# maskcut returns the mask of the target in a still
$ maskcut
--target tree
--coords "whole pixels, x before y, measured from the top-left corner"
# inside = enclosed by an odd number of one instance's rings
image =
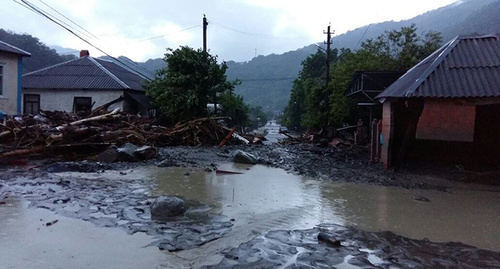
[[[60,55],[54,50],[42,43],[39,39],[27,34],[16,34],[10,31],[7,31],[3,29],[0,29],[0,40],[8,43],[19,48],[31,53],[31,57],[27,57],[23,59],[23,73],[31,72],[53,65],[63,62],[71,60],[77,58],[73,55]]]
[[[264,126],[268,121],[268,117],[267,112],[266,114],[261,106],[251,106],[249,110],[251,121],[249,126],[255,129],[261,126]]]
[[[151,97],[154,105],[159,108],[163,115],[167,118],[170,123],[201,117],[207,116],[207,104],[214,101],[216,95],[233,89],[236,82],[227,82],[225,73],[227,69],[227,63],[217,64],[217,56],[213,56],[206,52],[204,52],[200,49],[196,50],[186,46],[182,46],[176,50],[168,49],[164,59],[168,67],[162,69],[157,72],[155,78],[145,86],[147,95]]]
[[[349,102],[345,96],[344,92],[355,71],[398,71],[403,72],[412,67],[431,53],[439,48],[442,39],[440,33],[433,31],[428,32],[422,37],[417,34],[418,28],[413,24],[408,27],[402,27],[399,31],[395,30],[386,32],[375,39],[370,39],[362,43],[361,49],[355,52],[348,53],[340,57],[341,59],[332,69],[331,75],[332,79],[329,86],[330,97],[329,125],[339,126],[349,114]]]
[[[355,71],[405,71],[413,66],[439,48],[442,39],[439,33],[431,31],[422,36],[417,35],[416,25],[386,32],[375,39],[370,39],[362,43],[361,48],[353,53],[349,49],[333,50],[330,65],[330,80],[327,87],[324,87],[323,77],[326,58],[325,53],[319,50],[301,63],[303,67],[294,83],[291,91],[290,100],[284,114],[284,124],[290,127],[320,128],[326,126],[339,126],[349,114],[350,108],[349,100],[345,97],[344,93]]]
[[[235,95],[228,91],[221,94],[218,99],[222,107],[222,115],[227,116],[231,118],[230,123],[232,126],[238,125],[243,126],[247,124],[249,120],[248,114],[249,110],[248,106],[245,104],[242,97],[238,95]]]
[[[299,76],[294,82],[292,88],[289,102],[284,112],[284,124],[289,127],[296,128],[305,127],[312,128],[319,127],[326,119],[322,115],[327,115],[328,107],[328,94],[325,89],[326,65],[326,53],[318,49],[316,53],[311,55],[302,62],[303,67],[299,74]],[[338,50],[334,49],[330,51],[330,63],[338,62]]]

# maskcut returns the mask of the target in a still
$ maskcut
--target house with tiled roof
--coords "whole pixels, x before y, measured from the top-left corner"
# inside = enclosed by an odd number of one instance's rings
[[[111,103],[108,109],[112,110],[118,108],[122,111],[132,113],[140,113],[146,116],[151,108],[150,102],[146,96],[143,84],[150,79],[131,69],[126,69],[112,61],[90,57],[88,50],[82,50],[78,58],[23,75],[22,79],[23,105],[23,113],[30,114],[36,114],[41,110],[54,110],[72,112],[87,111]]]
[[[4,114],[11,115],[21,114],[21,87],[22,65],[22,59],[25,57],[31,57],[30,53],[2,41],[0,41],[0,118],[2,118]]]
[[[450,161],[456,163],[487,162],[500,163],[500,33],[478,36],[459,36],[450,41],[413,67],[376,97],[383,105],[382,126],[382,160],[387,167],[396,165],[406,158],[422,158],[428,160]]]

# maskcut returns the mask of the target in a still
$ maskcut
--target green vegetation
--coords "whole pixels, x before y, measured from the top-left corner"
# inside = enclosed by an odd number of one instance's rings
[[[28,57],[23,59],[23,72],[25,73],[35,71],[40,69],[76,58],[74,55],[60,55],[53,49],[51,49],[40,41],[39,39],[27,34],[16,34],[10,31],[7,31],[3,29],[0,29],[0,40],[26,51],[32,54],[32,57]]]
[[[231,82],[227,81],[225,72],[228,68],[224,61],[220,66],[217,62],[217,57],[210,54],[199,49],[195,50],[188,47],[184,46],[174,50],[168,48],[164,59],[169,68],[160,69],[153,80],[146,85],[146,94],[151,97],[153,103],[162,113],[166,118],[167,123],[174,124],[180,121],[188,120],[199,117],[204,117],[208,115],[207,104],[218,100],[224,108],[223,115],[231,116],[234,124],[240,124],[245,123],[247,119],[246,114],[247,108],[243,103],[242,97],[232,94],[234,87],[240,82],[236,81]]]
[[[370,39],[362,43],[361,48],[353,53],[350,49],[331,50],[330,77],[327,88],[325,85],[324,76],[326,69],[326,58],[325,53],[319,50],[301,63],[303,67],[298,79],[294,81],[289,102],[284,112],[284,124],[293,128],[320,128],[326,126],[340,126],[349,112],[349,104],[344,95],[345,90],[355,71],[405,71],[420,61],[440,46],[442,39],[439,33],[431,31],[422,37],[417,34],[417,28],[414,24],[408,27],[402,27],[399,31],[395,30],[386,32],[375,39]]]

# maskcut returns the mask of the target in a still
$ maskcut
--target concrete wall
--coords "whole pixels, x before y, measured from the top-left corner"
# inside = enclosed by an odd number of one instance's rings
[[[416,135],[417,139],[451,141],[473,142],[474,140],[475,119],[476,113],[476,106],[472,105],[465,105],[449,100],[442,101],[440,100],[426,100],[422,114],[419,120]]]
[[[93,108],[96,108],[115,99],[116,99],[124,94],[124,92],[119,90],[68,90],[56,89],[58,90],[50,89],[23,89],[23,99],[25,94],[40,94],[40,110],[54,110],[71,112],[73,108],[74,97],[91,97],[94,104]],[[123,112],[123,100],[111,106],[109,110],[120,108]]]
[[[18,106],[17,102],[18,94],[18,64],[19,58],[16,54],[4,53],[0,52],[0,63],[3,67],[3,92],[0,96],[0,110],[10,115],[14,115],[18,114]]]

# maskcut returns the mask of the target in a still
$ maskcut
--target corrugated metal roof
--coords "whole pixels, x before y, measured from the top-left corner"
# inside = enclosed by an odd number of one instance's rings
[[[30,57],[31,55],[30,53],[25,51],[21,49],[11,45],[5,42],[1,41],[0,42],[0,51],[7,52],[19,55],[21,56],[25,56]]]
[[[388,98],[392,97],[399,98],[422,97],[445,98],[484,97],[500,97],[500,34],[493,34],[484,36],[466,37],[460,36],[450,41],[411,69],[379,95],[375,98]]]
[[[52,66],[33,72],[24,75],[22,79],[22,87],[32,89],[117,89],[121,90],[128,89],[140,91],[144,91],[142,85],[143,79],[138,75],[119,66],[111,61],[101,60],[87,56]]]

